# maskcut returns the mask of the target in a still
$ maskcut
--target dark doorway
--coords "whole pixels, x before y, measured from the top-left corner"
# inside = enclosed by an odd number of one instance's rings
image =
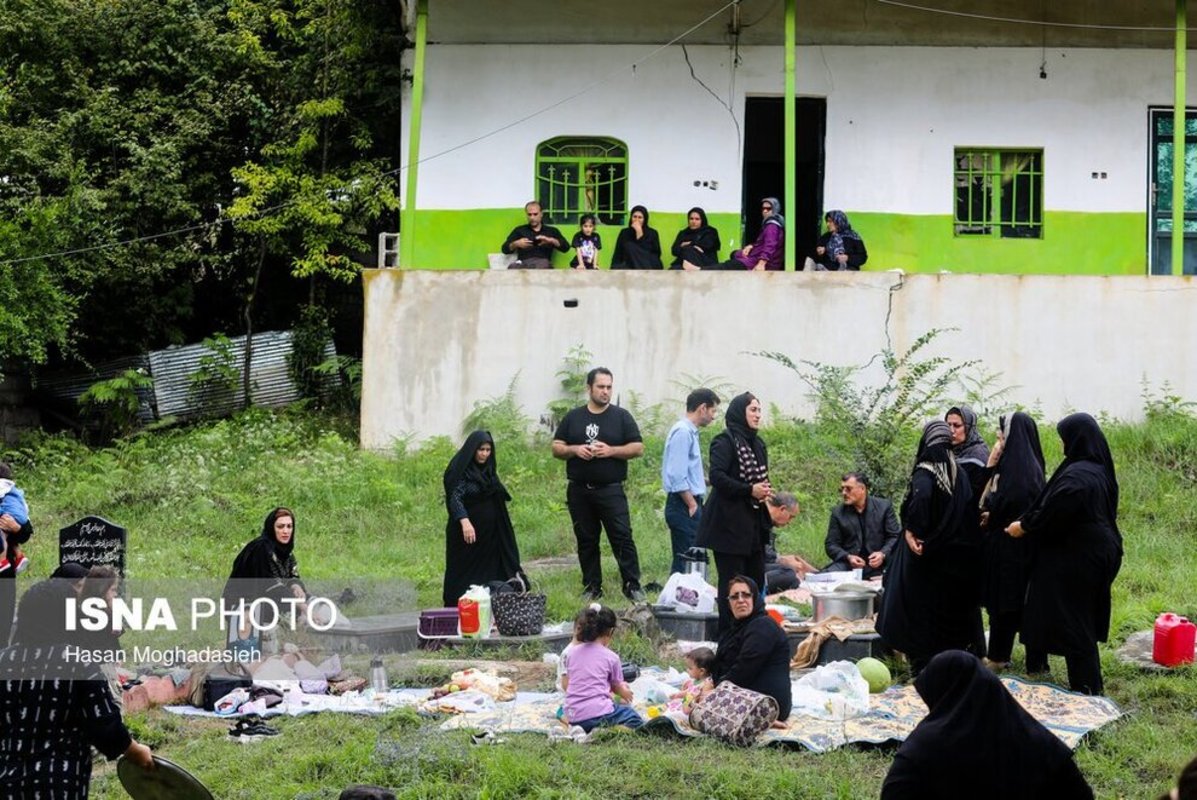
[[[745,227],[743,242],[751,244],[759,233],[761,220],[759,202],[762,197],[773,196],[784,202],[784,97],[750,97],[746,99],[742,211]],[[805,255],[813,252],[821,227],[823,208],[824,143],[826,124],[826,100],[822,98],[796,98],[796,208],[785,208],[786,232],[796,243],[797,267],[801,267]]]

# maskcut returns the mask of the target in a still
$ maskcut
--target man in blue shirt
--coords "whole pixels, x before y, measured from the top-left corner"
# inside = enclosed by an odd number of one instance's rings
[[[671,573],[684,572],[685,563],[682,557],[692,547],[701,516],[701,507],[706,488],[699,438],[699,428],[708,426],[714,419],[720,400],[713,390],[699,387],[687,396],[686,415],[671,428],[666,439],[661,472],[662,484],[667,496],[664,513],[671,535],[672,553]]]

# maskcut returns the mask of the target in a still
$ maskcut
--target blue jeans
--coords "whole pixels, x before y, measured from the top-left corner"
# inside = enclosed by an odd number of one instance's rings
[[[630,706],[617,704],[614,711],[609,714],[573,723],[579,726],[587,733],[598,727],[622,725],[632,729],[640,728],[645,722]]]
[[[671,573],[685,573],[685,562],[680,555],[685,553],[693,546],[702,513],[701,497],[696,498],[700,505],[691,518],[680,493],[669,493],[667,497],[663,515],[670,530],[672,552]]]

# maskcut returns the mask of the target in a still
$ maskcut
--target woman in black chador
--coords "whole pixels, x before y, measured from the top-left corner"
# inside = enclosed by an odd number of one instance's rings
[[[637,205],[632,208],[629,215],[630,224],[619,233],[613,253],[611,265],[611,269],[662,269],[661,246],[658,232],[649,226],[649,213],[645,206]]]
[[[968,525],[968,514],[975,506],[966,474],[957,465],[949,447],[951,436],[947,423],[938,420],[926,423],[900,516],[905,538],[893,551],[894,559],[886,573],[886,584],[876,629],[889,647],[905,653],[916,676],[935,654],[950,649],[971,649],[983,640],[977,585],[980,549],[974,526]]]
[[[675,269],[682,269],[689,265],[703,268],[713,266],[718,263],[718,252],[721,248],[721,241],[717,230],[709,224],[705,210],[699,207],[694,207],[687,213],[687,227],[678,232],[671,249],[674,259],[670,266]]]
[[[1064,458],[1029,511],[1005,529],[1013,538],[1028,536],[1034,550],[1021,636],[1027,650],[1027,672],[1046,672],[1048,653],[1065,656],[1071,689],[1101,695],[1103,686],[1097,643],[1107,641],[1111,609],[1110,588],[1120,568],[1123,553],[1122,538],[1117,523],[1119,488],[1110,450],[1097,422],[1089,414],[1076,413],[1062,419],[1056,427],[1063,443]]]
[[[1031,555],[1028,541],[1007,536],[1004,529],[1029,509],[1045,485],[1045,464],[1036,423],[1023,411],[999,417],[999,438],[989,457],[992,473],[980,499],[984,578],[982,589],[983,603],[989,614],[990,634],[988,642],[988,657],[993,668],[1002,669],[1009,665],[1015,636],[1020,629]]]
[[[960,651],[949,651],[935,656],[915,681],[915,688],[930,710],[898,750],[882,788],[881,800],[1013,800],[1090,800],[1094,795],[1076,765],[1067,746],[1022,708],[993,673],[983,667],[976,657]]]
[[[490,432],[479,430],[471,433],[449,464],[443,477],[448,519],[446,526],[446,565],[443,588],[443,602],[446,607],[456,606],[460,597],[473,585],[485,586],[494,581],[505,581],[518,575],[524,579],[517,543],[506,504],[511,498],[498,476],[494,443]]]

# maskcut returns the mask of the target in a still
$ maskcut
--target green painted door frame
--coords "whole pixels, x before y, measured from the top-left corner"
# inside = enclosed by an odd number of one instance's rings
[[[403,207],[401,213],[400,250],[399,266],[408,269],[415,267],[415,238],[416,200],[418,181],[419,151],[421,130],[427,36],[428,0],[418,0],[416,23],[416,36],[412,72],[412,97],[409,117],[406,188],[403,197]]]
[[[784,58],[785,86],[784,109],[784,213],[794,215],[796,208],[796,181],[795,177],[797,161],[796,146],[796,109],[795,105],[796,83],[796,0],[785,0],[785,53]],[[792,230],[786,233],[784,243],[784,270],[796,271],[796,239]],[[791,229],[796,220],[792,218]]]
[[[1176,0],[1175,67],[1175,88],[1173,118],[1173,157],[1171,271],[1172,275],[1183,275],[1184,235],[1184,204],[1185,172],[1186,58],[1187,35],[1186,24],[1186,0]]]

